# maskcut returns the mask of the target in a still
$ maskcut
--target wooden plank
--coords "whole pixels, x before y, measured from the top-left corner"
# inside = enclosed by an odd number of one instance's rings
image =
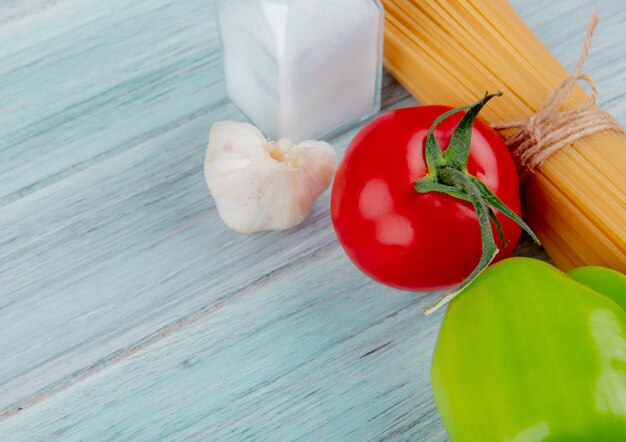
[[[210,6],[204,3],[140,2],[129,8],[126,2],[107,3],[66,1],[60,2],[32,2],[22,14],[4,4],[0,17],[4,25],[0,39],[11,51],[1,53],[0,79],[13,87],[0,89],[2,103],[21,98],[1,114],[0,203],[8,204],[1,212],[0,281],[3,293],[0,303],[0,322],[8,325],[0,341],[7,363],[0,366],[0,410],[76,373],[214,298],[199,295],[207,284],[213,286],[213,297],[220,297],[289,261],[289,256],[308,252],[306,241],[292,248],[271,238],[251,245],[251,238],[224,232],[203,183],[201,168],[206,135],[213,121],[224,118],[241,119],[241,114],[226,100]],[[239,249],[233,242],[249,246],[242,253],[248,256],[258,245],[276,253],[276,260],[250,257],[250,273],[243,268],[231,273],[209,263],[210,255],[223,248]],[[397,101],[408,95],[398,88],[386,101]],[[58,81],[41,95],[46,76]],[[165,300],[151,289],[156,285],[167,295]],[[215,274],[196,287],[205,272]],[[31,172],[37,175],[35,181],[26,181]],[[185,303],[188,296],[196,296],[195,302]],[[229,260],[222,255],[220,261],[227,267]],[[196,242],[207,231],[214,233]],[[120,32],[104,32],[112,26]],[[298,241],[307,234],[295,235]],[[245,261],[232,257],[243,266]]]
[[[396,437],[400,440],[446,440],[432,400],[428,381],[429,361],[442,312],[424,318],[421,310],[432,300],[378,286],[356,272],[337,244],[333,243],[310,256],[266,277],[251,289],[245,289],[182,323],[175,331],[165,330],[166,337],[124,358],[117,363],[0,424],[4,440],[45,440],[51,437],[63,440],[98,440],[105,436],[113,440],[336,440],[379,440]]]
[[[161,0],[144,0],[132,1],[65,0],[57,2],[27,2],[21,15],[5,4],[4,16],[0,11],[0,150],[0,206],[62,179],[157,136],[224,103],[226,99],[222,85],[216,26],[213,19],[211,3],[201,0],[187,0],[183,2],[165,2]]]
[[[221,223],[204,183],[202,167],[207,134],[213,120],[242,117],[228,104],[89,168],[8,205],[0,213],[0,285],[3,289],[0,307],[0,323],[8,325],[0,336],[0,348],[5,356],[5,363],[0,366],[0,414],[31,395],[40,394],[57,382],[64,382],[100,360],[187,314],[224,298],[268,273],[310,253],[335,238],[328,217],[328,193],[322,198],[303,227],[286,232],[243,235],[229,230]],[[403,91],[388,96],[405,104],[414,102]],[[341,153],[354,130],[336,140]]]

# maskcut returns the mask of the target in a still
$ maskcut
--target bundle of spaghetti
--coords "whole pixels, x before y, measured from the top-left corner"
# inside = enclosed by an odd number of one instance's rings
[[[392,75],[423,104],[436,103],[458,107],[473,102],[486,91],[503,91],[503,97],[492,101],[480,114],[488,123],[495,125],[514,120],[523,120],[540,111],[547,98],[570,74],[566,71],[525,24],[506,0],[383,0],[385,11],[385,65]],[[525,179],[522,189],[524,217],[539,237],[555,264],[565,271],[583,265],[600,265],[626,272],[626,135],[618,132],[601,131],[577,140],[550,156]],[[589,98],[581,86],[577,85],[563,102],[562,108],[571,109],[588,102]]]

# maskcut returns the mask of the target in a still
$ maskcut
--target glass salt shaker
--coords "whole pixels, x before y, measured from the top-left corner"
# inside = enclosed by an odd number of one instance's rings
[[[225,79],[228,95],[241,111],[271,139],[290,138],[296,142],[327,137],[366,119],[379,111],[382,72],[383,8],[379,0],[216,0],[217,14],[221,36]]]

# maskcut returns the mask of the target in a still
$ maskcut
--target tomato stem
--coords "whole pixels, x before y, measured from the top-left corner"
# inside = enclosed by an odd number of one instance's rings
[[[481,233],[482,251],[479,263],[466,279],[462,281],[455,291],[439,299],[437,303],[425,310],[425,314],[432,313],[452,299],[473,281],[493,260],[499,251],[495,241],[490,221],[493,223],[505,247],[508,243],[505,238],[500,224],[493,210],[497,210],[518,224],[540,245],[540,242],[527,224],[512,210],[505,205],[485,184],[467,171],[473,125],[480,111],[491,98],[503,95],[498,92],[494,94],[486,94],[482,99],[471,105],[453,109],[443,114],[435,120],[427,135],[425,153],[428,172],[426,176],[414,183],[414,190],[419,193],[440,192],[472,204],[477,215]],[[461,111],[467,111],[454,130],[447,149],[443,153],[434,135],[435,127],[449,117]]]
[[[467,165],[469,158],[470,145],[473,125],[479,113],[484,106],[490,100],[494,97],[499,97],[503,95],[500,91],[494,94],[486,93],[484,97],[476,103],[471,105],[453,132],[449,145],[444,154],[443,154],[446,166],[458,169],[463,171],[467,170]]]

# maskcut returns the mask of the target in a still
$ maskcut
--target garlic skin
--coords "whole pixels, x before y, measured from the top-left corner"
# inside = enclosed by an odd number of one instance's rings
[[[330,186],[336,166],[336,152],[330,144],[319,141],[305,141],[297,145],[286,139],[273,142],[267,141],[259,129],[250,124],[231,121],[219,121],[211,128],[205,160],[205,178],[221,218],[230,228],[243,233],[251,233],[266,230],[285,230],[300,224],[309,214],[315,201]]]

